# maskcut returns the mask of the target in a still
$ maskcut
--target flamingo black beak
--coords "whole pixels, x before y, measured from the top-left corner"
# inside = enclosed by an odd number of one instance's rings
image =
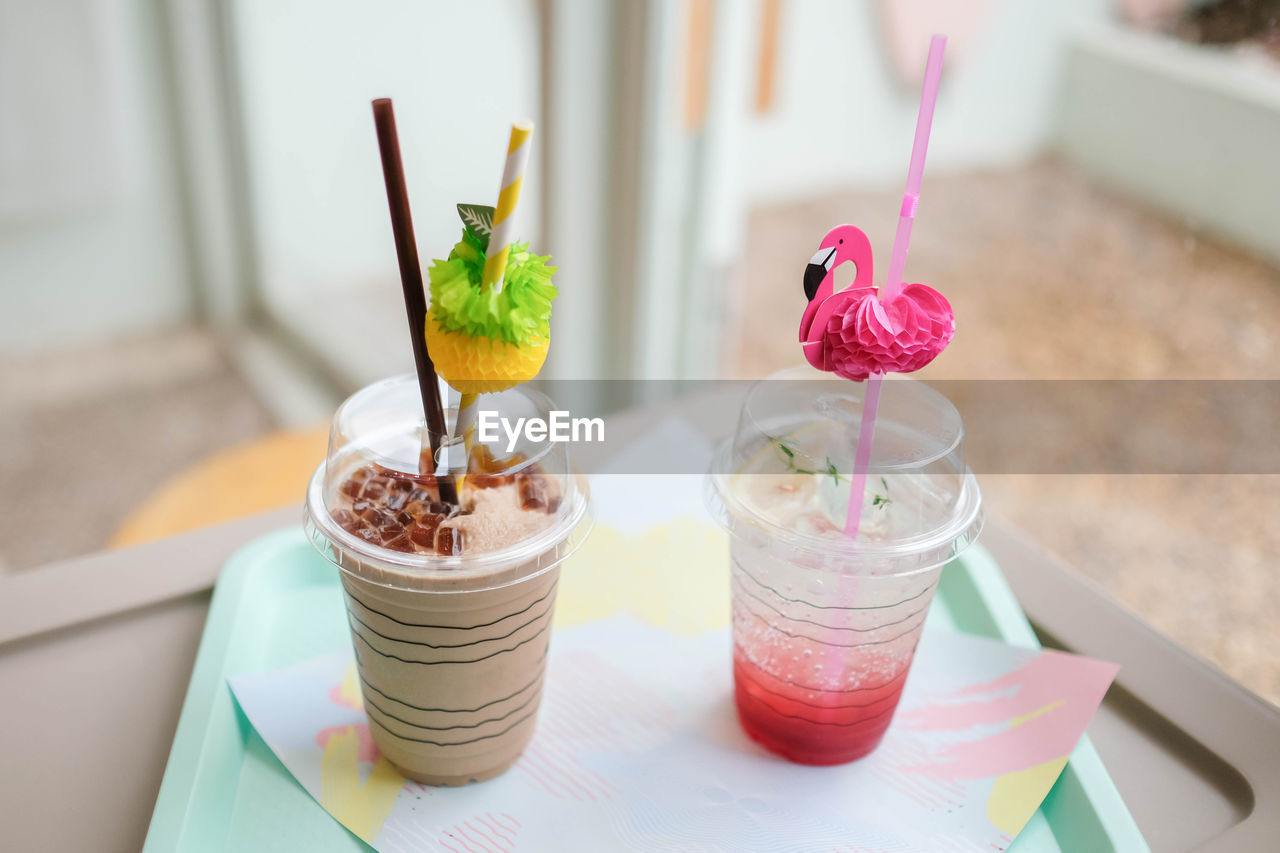
[[[831,247],[818,250],[808,263],[805,270],[803,283],[806,297],[809,302],[813,300],[821,283],[832,267],[836,253],[836,247]]]

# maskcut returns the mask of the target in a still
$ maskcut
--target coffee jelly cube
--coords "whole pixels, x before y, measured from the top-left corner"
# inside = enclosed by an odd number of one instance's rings
[[[445,519],[444,515],[428,514],[413,523],[409,528],[409,537],[417,545],[429,550],[433,549],[435,542],[436,531]]]
[[[407,553],[411,553],[415,551],[414,544],[407,535],[401,535],[383,543],[383,546],[391,550]]]
[[[464,545],[464,538],[461,530],[453,527],[442,527],[437,531],[435,544],[437,555],[458,555],[462,553]]]
[[[360,495],[363,499],[375,501],[381,500],[385,496],[390,482],[387,478],[381,477],[374,477],[365,482]]]

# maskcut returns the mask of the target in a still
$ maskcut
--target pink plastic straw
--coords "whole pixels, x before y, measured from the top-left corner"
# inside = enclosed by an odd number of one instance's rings
[[[880,294],[880,302],[888,302],[897,296],[901,290],[912,227],[918,204],[923,171],[935,105],[939,88],[946,40],[944,35],[934,35],[930,44],[908,176],[887,278]],[[844,533],[851,538],[856,538],[860,527],[869,462],[883,375],[874,374],[866,380],[866,392],[852,478],[850,498]]]
[[[878,406],[882,380],[882,374],[872,374],[866,381],[866,386],[859,437],[856,450],[850,497],[844,533],[848,538],[856,538],[859,531],[864,500],[865,488],[869,466],[871,446]]]

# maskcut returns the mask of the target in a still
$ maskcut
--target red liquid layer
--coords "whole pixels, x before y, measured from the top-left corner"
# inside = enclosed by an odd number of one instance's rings
[[[735,646],[734,664],[735,700],[741,725],[750,737],[765,748],[794,762],[811,765],[834,765],[853,761],[870,753],[884,736],[900,698],[910,660],[906,660],[899,674],[879,684],[847,691],[820,691],[797,685],[786,673],[775,675],[767,673],[747,660]],[[846,658],[845,665],[856,669]]]

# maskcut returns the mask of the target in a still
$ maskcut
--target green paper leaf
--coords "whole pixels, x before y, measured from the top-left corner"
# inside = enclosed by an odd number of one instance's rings
[[[465,226],[472,231],[479,240],[482,250],[487,251],[488,244],[493,228],[494,207],[485,205],[463,204],[458,204],[457,209],[461,219]]]

